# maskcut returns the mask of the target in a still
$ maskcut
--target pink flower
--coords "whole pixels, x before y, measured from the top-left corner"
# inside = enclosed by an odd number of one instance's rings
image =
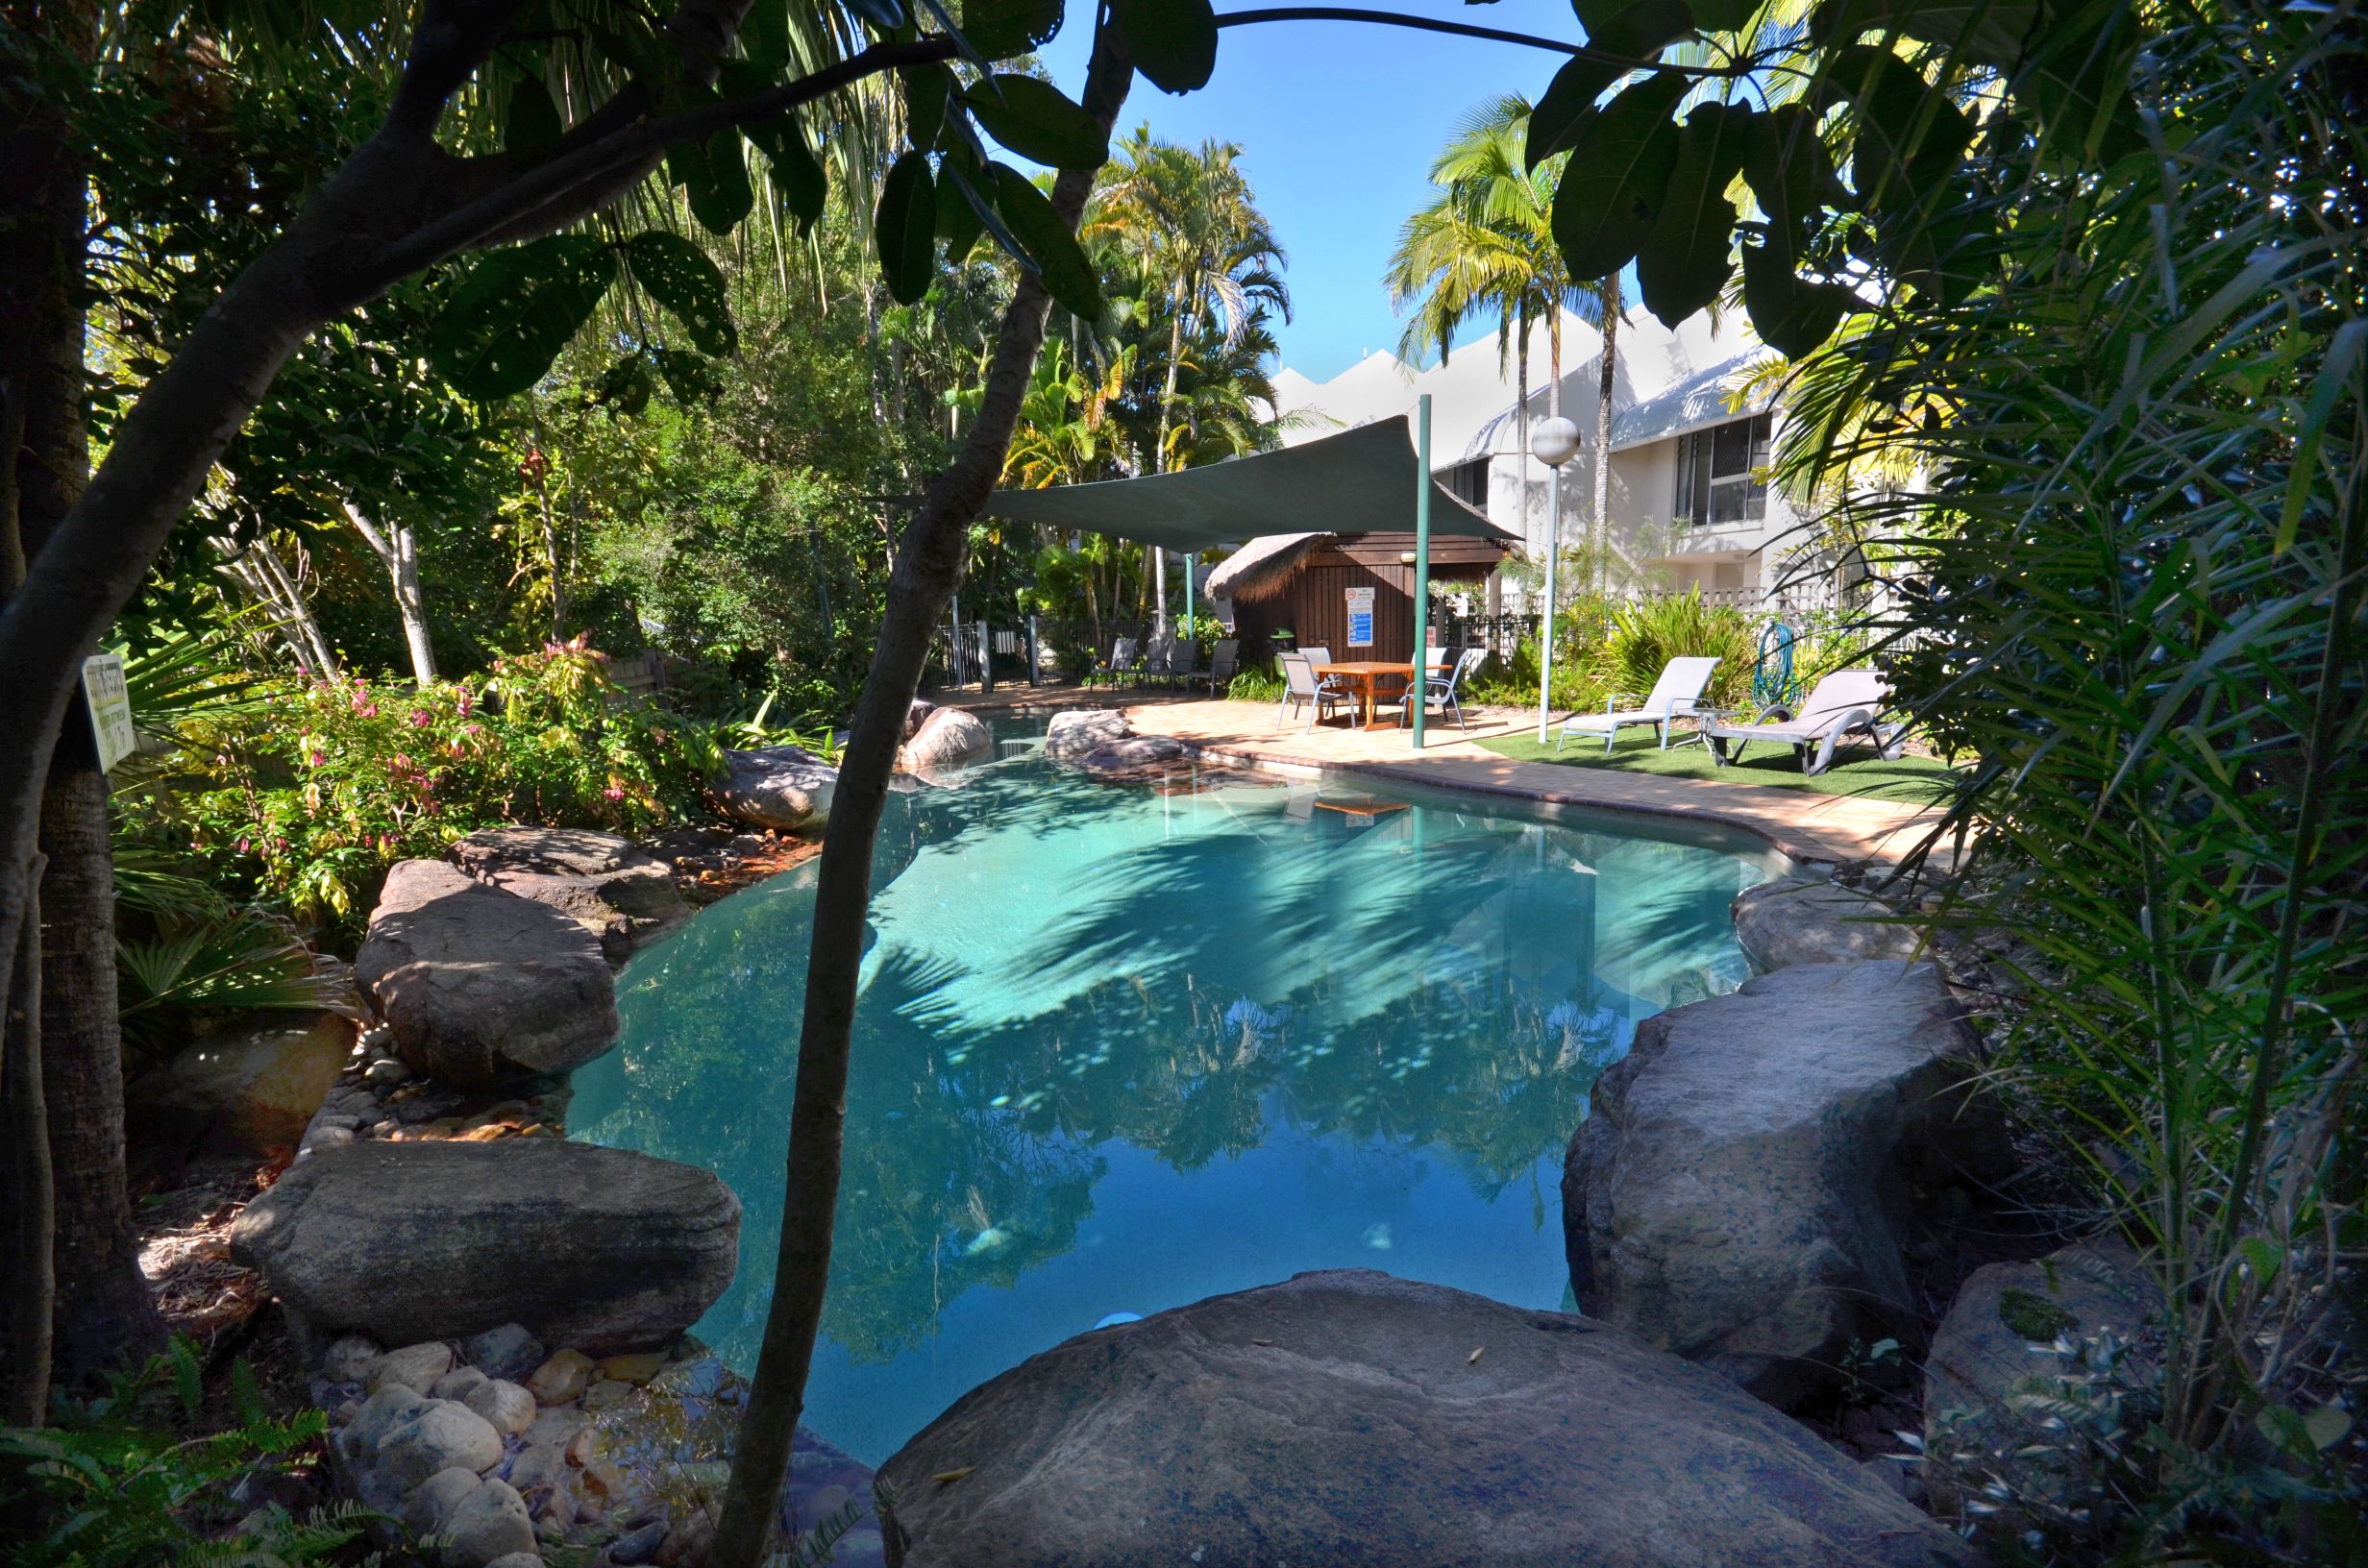
[[[380,708],[377,703],[373,702],[359,710],[363,718],[377,718],[380,714]]]
[[[238,841],[237,851],[243,854],[249,852],[251,841],[243,837]]]
[[[317,768],[323,766],[326,760],[325,755],[322,751],[315,749],[308,753],[310,766]]]
[[[409,712],[408,721],[413,727],[418,728],[425,727],[431,723],[431,717],[424,709],[414,709]]]
[[[625,791],[620,787],[612,785],[604,790],[604,796],[612,801],[621,801],[625,796]]]
[[[456,699],[456,708],[459,715],[465,718],[472,711],[473,701],[471,693],[467,689],[463,689],[458,692]]]

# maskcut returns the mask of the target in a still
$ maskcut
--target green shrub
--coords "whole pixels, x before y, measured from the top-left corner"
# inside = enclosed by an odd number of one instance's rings
[[[1739,706],[1748,699],[1761,632],[1757,620],[1734,608],[1705,604],[1696,588],[1680,597],[1630,601],[1615,605],[1591,672],[1605,693],[1649,694],[1666,662],[1674,657],[1714,655],[1720,659],[1709,685],[1710,699],[1721,706]]]
[[[717,753],[703,725],[630,698],[608,677],[604,657],[578,642],[499,660],[486,677],[413,688],[344,678],[287,684],[268,716],[231,720],[210,737],[211,758],[183,803],[194,819],[191,846],[214,865],[218,883],[245,880],[264,895],[284,899],[299,919],[354,929],[388,866],[400,859],[440,855],[452,842],[481,827],[514,821],[639,832],[689,810]]]
[[[136,1373],[114,1378],[105,1396],[82,1405],[65,1404],[48,1429],[0,1429],[0,1482],[14,1491],[0,1499],[0,1512],[28,1528],[7,1560],[23,1568],[152,1568],[156,1565],[304,1564],[355,1560],[350,1553],[374,1516],[351,1504],[299,1517],[277,1506],[241,1501],[241,1483],[308,1463],[327,1428],[324,1414],[309,1409],[283,1423],[269,1415],[245,1362],[234,1363],[229,1381],[235,1424],[216,1432],[200,1431],[203,1393],[198,1354],[187,1338],[179,1336]]]
[[[1279,702],[1286,687],[1277,660],[1245,658],[1238,672],[1227,687],[1227,698],[1246,701]]]

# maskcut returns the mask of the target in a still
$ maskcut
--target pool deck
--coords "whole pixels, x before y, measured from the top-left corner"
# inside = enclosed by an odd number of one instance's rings
[[[1124,702],[1137,732],[1181,739],[1206,755],[1251,767],[1330,772],[1554,803],[1653,814],[1724,825],[1749,832],[1798,862],[1838,863],[1894,859],[1906,853],[1934,819],[1929,808],[1786,788],[1620,772],[1610,768],[1521,762],[1487,750],[1473,742],[1533,725],[1535,717],[1473,713],[1468,736],[1449,725],[1428,731],[1424,751],[1414,754],[1408,734],[1394,727],[1366,732],[1333,723],[1276,729],[1272,705],[1239,701],[1153,699]],[[1088,705],[1072,698],[1059,706]]]

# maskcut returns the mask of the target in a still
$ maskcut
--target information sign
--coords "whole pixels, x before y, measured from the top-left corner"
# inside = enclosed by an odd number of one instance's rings
[[[1345,645],[1351,648],[1370,648],[1373,643],[1374,590],[1371,586],[1346,588],[1347,632]]]
[[[83,678],[101,771],[108,771],[136,747],[122,657],[112,652],[94,655],[84,662]]]

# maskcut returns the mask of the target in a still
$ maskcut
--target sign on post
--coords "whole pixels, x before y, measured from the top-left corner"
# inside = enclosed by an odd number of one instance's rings
[[[115,763],[137,748],[130,707],[123,662],[119,654],[105,652],[84,660],[83,679],[101,772],[111,771]]]
[[[1369,648],[1373,643],[1374,590],[1371,586],[1346,588],[1347,632],[1345,645],[1351,648]]]

